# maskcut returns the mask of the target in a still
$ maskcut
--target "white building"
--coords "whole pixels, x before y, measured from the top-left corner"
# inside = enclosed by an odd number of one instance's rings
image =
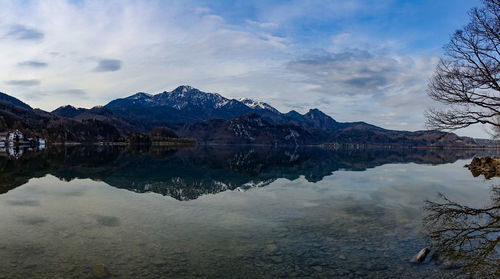
[[[38,149],[41,150],[45,149],[46,142],[45,139],[40,139],[42,138],[38,139],[38,144],[39,142]]]
[[[23,140],[23,134],[18,130],[14,130],[16,131],[10,132],[8,137],[9,141],[13,142],[17,140],[16,139],[20,141]]]

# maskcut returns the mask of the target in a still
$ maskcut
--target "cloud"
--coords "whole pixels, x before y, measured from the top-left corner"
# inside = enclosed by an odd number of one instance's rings
[[[30,28],[23,25],[12,25],[9,30],[5,35],[5,37],[17,40],[24,40],[28,41],[29,40],[38,41],[43,39],[44,37],[44,33],[34,28]]]
[[[64,89],[60,90],[54,90],[49,93],[51,93],[61,95],[67,95],[83,97],[88,93],[84,90],[80,89]]]
[[[37,200],[9,200],[5,202],[8,203],[6,204],[13,206],[40,206],[40,202]]]
[[[212,12],[213,11],[209,8],[205,7],[196,7],[193,9],[195,14],[200,15],[200,14],[204,14]]]
[[[251,26],[255,26],[260,28],[267,29],[278,28],[279,26],[277,23],[273,22],[260,22],[248,19],[245,22]]]
[[[120,60],[112,59],[103,59],[99,61],[98,60],[98,65],[95,67],[93,71],[96,72],[111,72],[120,70],[122,66],[122,62]]]
[[[17,218],[20,223],[27,225],[37,225],[48,222],[48,219],[44,218],[46,217],[36,216],[18,216]]]
[[[41,81],[36,79],[29,79],[25,80],[9,80],[5,82],[7,85],[18,86],[33,86],[40,85],[41,83]]]
[[[415,61],[411,57],[381,56],[369,52],[365,50],[352,49],[341,52],[325,52],[292,61],[288,63],[288,68],[292,71],[302,74],[304,78],[304,82],[317,85],[316,90],[323,93],[333,95],[371,95],[376,94],[383,95],[395,87],[400,87],[422,77],[415,65]]]
[[[88,93],[84,90],[75,88],[63,89],[41,90],[38,88],[30,91],[26,90],[23,93],[23,97],[32,102],[35,101],[44,100],[48,98],[56,97],[58,99],[68,100],[69,99],[74,99],[80,101],[80,102],[88,98]],[[61,104],[69,104],[65,102]]]
[[[48,64],[44,62],[32,60],[28,60],[28,61],[19,62],[17,65],[20,67],[41,68],[44,68],[48,66]]]

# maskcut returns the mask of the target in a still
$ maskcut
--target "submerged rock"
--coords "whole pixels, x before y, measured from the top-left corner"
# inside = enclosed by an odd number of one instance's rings
[[[455,261],[450,259],[447,259],[443,261],[440,266],[441,269],[457,269],[462,267],[463,266],[459,263]]]
[[[104,264],[95,264],[91,266],[92,274],[95,278],[100,279],[108,278],[110,274],[107,268]]]
[[[278,246],[275,244],[274,243],[266,245],[267,252],[268,251],[272,253],[276,252],[278,250]]]
[[[456,269],[462,267],[462,264],[458,262],[452,258],[448,256],[444,256],[438,252],[437,252],[432,255],[432,260],[434,260],[437,265],[438,265],[440,269]]]
[[[283,261],[283,257],[279,256],[271,256],[270,259],[273,263],[278,264],[283,263],[284,259]]]
[[[380,271],[387,270],[389,267],[386,265],[382,263],[367,263],[365,266],[365,270],[370,271]]]
[[[430,249],[429,248],[425,248],[421,250],[409,261],[412,262],[417,263],[421,263],[425,260],[427,256],[430,251]]]
[[[161,267],[167,265],[167,261],[160,259],[156,259],[158,260],[155,260],[151,263],[154,265],[158,267]]]
[[[472,159],[471,163],[465,166],[470,170],[474,177],[476,177],[482,174],[487,178],[495,177],[496,176],[500,176],[500,158],[496,157],[485,156],[481,158],[475,157]]]
[[[324,269],[320,266],[312,266],[312,269],[317,272],[322,272],[323,270]]]

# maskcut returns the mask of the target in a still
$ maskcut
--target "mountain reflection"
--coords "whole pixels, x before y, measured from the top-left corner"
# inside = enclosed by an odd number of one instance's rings
[[[133,150],[120,147],[102,147],[74,146],[68,147],[51,148],[37,152],[28,152],[22,157],[16,160],[6,157],[0,159],[0,193],[6,192],[25,183],[31,178],[44,176],[50,174],[67,181],[77,178],[103,181],[112,186],[140,193],[153,192],[173,197],[178,200],[193,200],[205,194],[213,194],[228,190],[244,190],[255,187],[265,186],[279,178],[294,180],[302,176],[310,182],[317,182],[339,170],[359,171],[390,163],[440,164],[453,162],[459,159],[466,159],[478,154],[478,150],[440,150],[418,149],[349,149],[331,150],[320,148],[294,148],[288,149],[268,147],[203,146],[192,149],[161,149]]]
[[[491,206],[483,208],[475,208],[449,200],[446,196],[441,195],[441,202],[427,202],[425,208],[428,214],[424,221],[428,230],[428,234],[433,244],[434,255],[433,258],[437,263],[449,268],[460,267],[460,273],[466,278],[500,278],[500,186],[494,186],[491,191]]]

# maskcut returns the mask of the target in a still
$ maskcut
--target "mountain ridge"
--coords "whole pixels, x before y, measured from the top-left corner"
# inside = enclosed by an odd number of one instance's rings
[[[173,130],[181,136],[196,139],[199,143],[240,144],[296,145],[335,143],[415,145],[432,146],[442,145],[447,146],[451,145],[470,146],[481,144],[493,144],[493,141],[479,141],[466,137],[460,137],[455,134],[436,131],[400,131],[387,129],[363,122],[338,122],[317,108],[312,108],[308,112],[301,114],[293,110],[283,113],[266,103],[246,98],[234,99],[227,98],[217,93],[208,93],[183,84],[173,90],[154,94],[139,92],[126,97],[113,100],[102,106],[97,106],[90,109],[73,107],[69,105],[60,107],[49,113],[33,109],[28,105],[17,99],[6,94],[0,95],[0,102],[29,111],[37,112],[55,121],[65,121],[71,125],[92,121],[93,125],[112,127],[123,137],[134,132],[147,132],[156,127],[164,126]],[[116,132],[112,132],[112,138],[116,138]],[[16,121],[23,122],[22,117]]]
[[[21,107],[29,110],[33,109],[32,107],[25,103],[14,97],[1,92],[0,93],[0,101],[7,102],[12,104],[16,106],[20,106]]]

